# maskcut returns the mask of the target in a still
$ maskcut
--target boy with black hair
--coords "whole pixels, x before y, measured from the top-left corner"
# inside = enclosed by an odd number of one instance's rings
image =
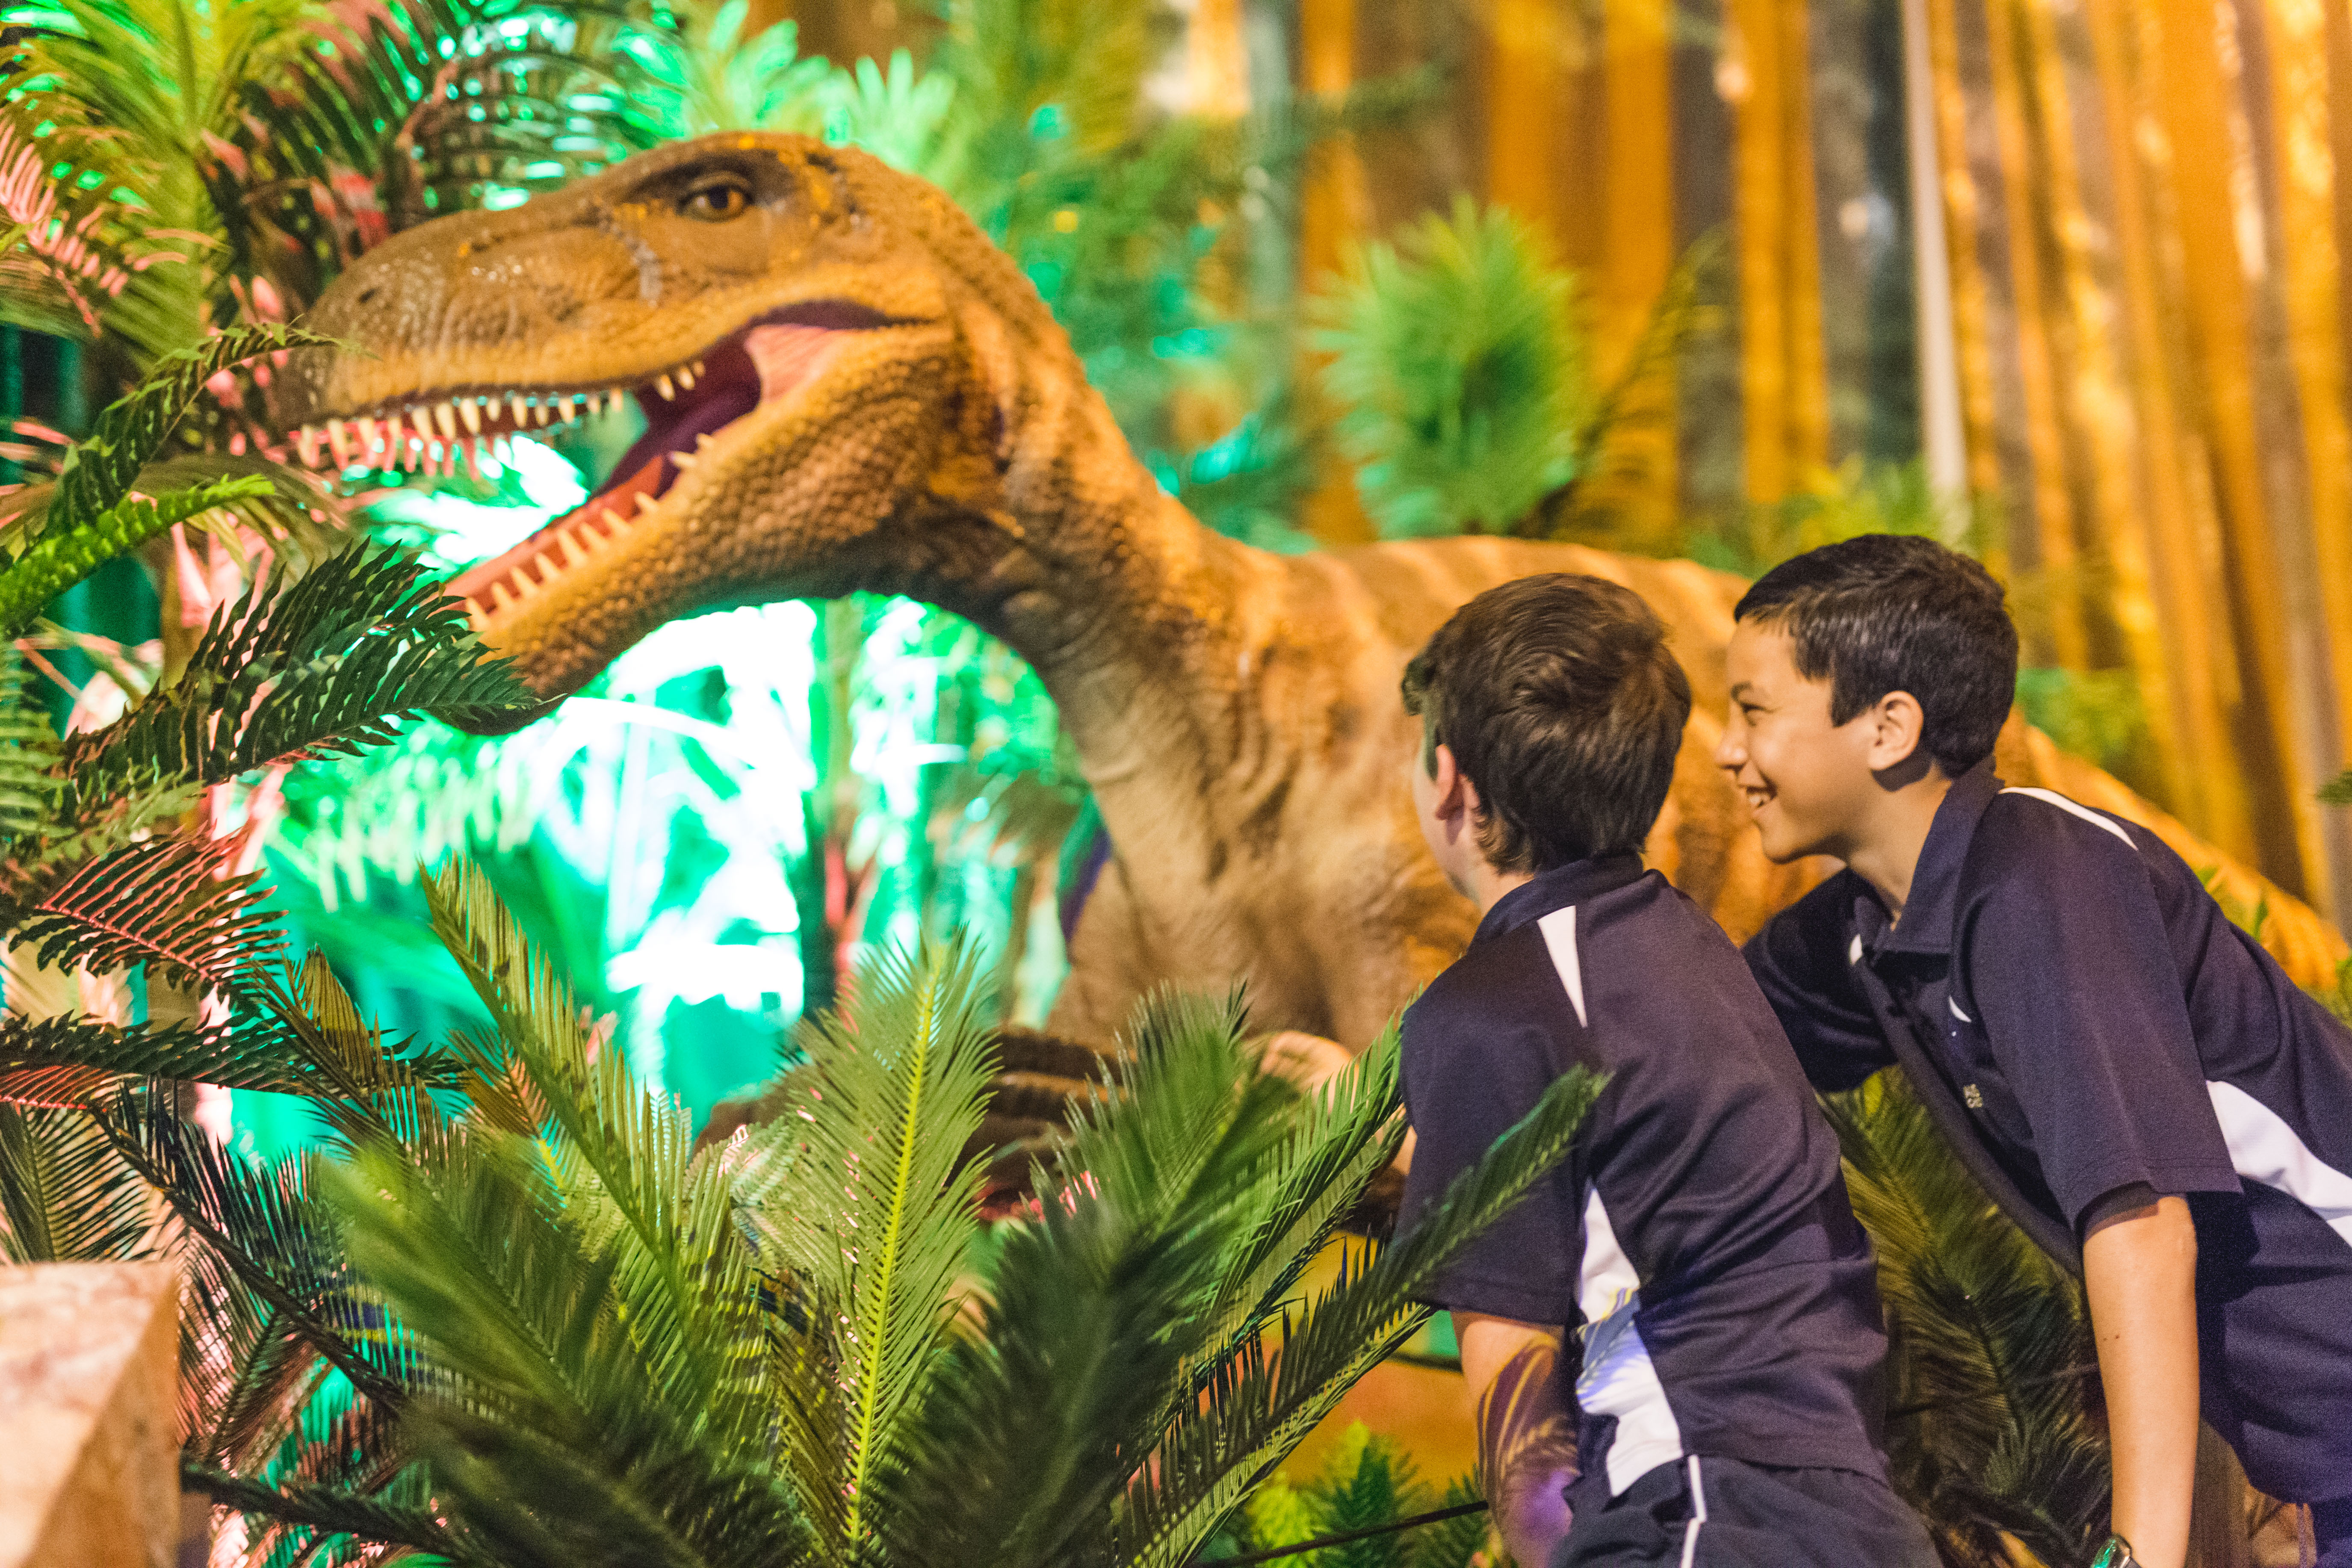
[[[1407,668],[1403,700],[1423,721],[1423,744],[1408,763],[1416,814],[1439,865],[1484,916],[1469,948],[1406,1012],[1402,1028],[1405,1100],[1416,1139],[1402,1215],[1407,1226],[1574,1064],[1608,1078],[1568,1163],[1447,1269],[1430,1299],[1453,1311],[1466,1376],[1477,1395],[1484,1469],[1497,1530],[1524,1567],[1930,1568],[1937,1559],[1922,1528],[1887,1489],[1877,1436],[1885,1340],[1870,1250],[1846,1201],[1836,1144],[1769,1008],[1721,930],[1638,858],[1666,794],[1689,709],[1689,688],[1656,616],[1630,591],[1588,576],[1549,575],[1502,584],[1458,611]],[[1557,1367],[1567,1326],[1580,1324],[1580,1366]]]
[[[2352,1568],[2352,1035],[2227,920],[2193,871],[2149,831],[2042,789],[2004,789],[1989,759],[2013,698],[2018,646],[1999,584],[1977,563],[1922,538],[1868,536],[1811,552],[1766,574],[1738,605],[1729,657],[1731,711],[1717,760],[1747,795],[1769,858],[1832,855],[1846,867],[1750,942],[1746,955],[1817,1088],[1842,1089],[1897,1063],[1958,1153],[2013,1220],[2084,1279],[2114,1447],[2114,1520],[2105,1561],[2177,1568],[2185,1561],[2200,1406],[2264,1492],[2311,1504],[2325,1568]]]

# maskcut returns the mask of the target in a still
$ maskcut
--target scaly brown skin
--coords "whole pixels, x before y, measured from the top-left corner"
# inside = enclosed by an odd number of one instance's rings
[[[1671,623],[1698,707],[1651,858],[1742,938],[1819,873],[1765,863],[1740,805],[1711,764],[1737,580],[1688,563],[1618,557],[1570,545],[1465,539],[1277,557],[1213,534],[1160,489],[1129,447],[1034,289],[940,191],[861,154],[794,136],[725,134],[660,150],[522,209],[438,219],[375,250],[328,293],[310,323],[373,354],[299,357],[280,383],[285,424],[354,432],[353,417],[409,411],[398,446],[413,452],[483,394],[509,398],[631,389],[659,421],[764,356],[763,399],[718,431],[676,483],[627,523],[589,524],[598,502],[460,581],[489,643],[515,656],[534,689],[559,700],[664,621],[728,603],[872,592],[907,594],[968,617],[1027,657],[1055,699],[1116,847],[1072,944],[1073,971],[1048,1027],[1076,1038],[1107,1039],[1141,990],[1162,980],[1216,987],[1246,974],[1260,1026],[1301,1029],[1360,1047],[1467,942],[1474,912],[1439,877],[1412,826],[1401,773],[1416,733],[1396,695],[1404,659],[1457,605],[1496,582],[1548,570],[1591,573],[1632,585]],[[2012,723],[2002,770],[2151,824],[2196,864],[2219,866],[2249,905],[2263,885],[2099,773]],[[2303,980],[2320,979],[2343,943],[2308,910],[2271,889],[2274,944]],[[698,388],[674,404],[662,379],[699,365]]]

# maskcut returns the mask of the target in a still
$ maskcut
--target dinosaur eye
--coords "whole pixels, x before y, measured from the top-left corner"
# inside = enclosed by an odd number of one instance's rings
[[[745,182],[735,176],[724,176],[709,181],[688,193],[679,205],[680,213],[688,217],[706,222],[722,222],[740,216],[751,204],[751,194]]]

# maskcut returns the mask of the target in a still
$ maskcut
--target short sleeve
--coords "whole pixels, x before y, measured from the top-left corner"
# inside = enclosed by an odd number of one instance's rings
[[[2142,1182],[2161,1194],[2241,1190],[2206,1085],[2170,942],[2146,866],[2124,830],[2037,802],[1997,803],[1982,823],[1964,876],[1955,1004],[1974,1008],[1995,1060],[2021,1107],[2043,1176],[2069,1226],[2078,1231],[2086,1208],[2115,1189]]]
[[[1533,1110],[1554,1078],[1548,1043],[1539,1031],[1506,1026],[1477,1031],[1417,1027],[1413,1015],[1429,1005],[1425,995],[1405,1017],[1402,1060],[1406,1110],[1417,1138],[1401,1212],[1401,1232],[1417,1223],[1462,1173],[1475,1167],[1501,1136]],[[1422,1298],[1431,1305],[1549,1326],[1566,1325],[1574,1310],[1578,1221],[1573,1179],[1564,1164],[1459,1253]]]
[[[1768,923],[1741,951],[1759,986],[1778,1018],[1813,1088],[1825,1093],[1851,1089],[1895,1060],[1892,1052],[1853,974],[1853,937],[1845,913],[1852,896],[1843,875],[1829,881]]]

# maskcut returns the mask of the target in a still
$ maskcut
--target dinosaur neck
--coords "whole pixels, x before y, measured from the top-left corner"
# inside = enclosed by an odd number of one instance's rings
[[[992,473],[917,529],[921,556],[907,591],[961,614],[1007,642],[1036,668],[1055,699],[1063,724],[1109,816],[1111,795],[1150,793],[1149,780],[1168,780],[1171,752],[1230,745],[1231,705],[1215,698],[1244,655],[1257,607],[1276,595],[1282,561],[1205,529],[1136,459],[1105,405],[1055,332],[1053,353],[1033,345],[992,378],[1001,425]],[[1188,792],[1199,783],[1187,770],[1175,770]],[[1174,800],[1139,808],[1179,810]]]

